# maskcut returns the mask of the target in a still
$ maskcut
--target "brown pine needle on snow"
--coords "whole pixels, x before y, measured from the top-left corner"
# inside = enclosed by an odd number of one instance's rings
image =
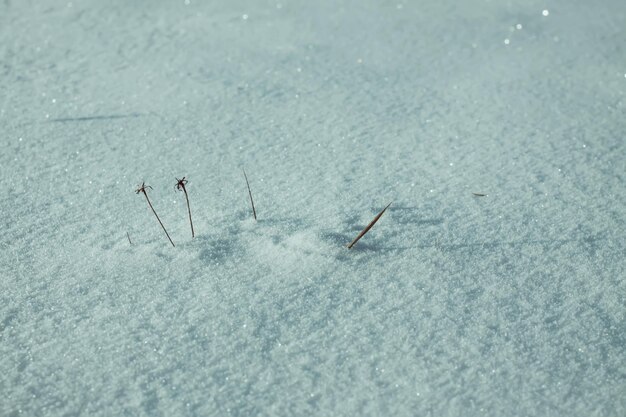
[[[136,194],[143,193],[151,209],[158,221],[165,233],[171,244],[175,247],[174,243],[168,233],[152,205],[147,194],[146,188],[148,188],[152,189],[152,187],[145,185],[145,182],[142,182],[142,184],[136,191],[135,189]]]
[[[243,172],[247,186],[248,192],[249,192],[249,196],[253,212],[254,219],[257,220],[257,216],[251,191],[247,176],[245,170],[243,170]]]
[[[195,237],[195,234],[192,220],[189,201],[188,196],[186,189],[186,185],[188,181],[187,182],[186,177],[184,177],[181,179],[176,178],[177,182],[175,186],[176,189],[180,191],[181,190],[184,192],[186,199],[187,206],[188,210],[188,214],[191,228],[192,236],[192,238]]]
[[[346,247],[350,250],[377,222],[387,209],[392,203],[389,203],[370,223],[366,226],[352,242]]]

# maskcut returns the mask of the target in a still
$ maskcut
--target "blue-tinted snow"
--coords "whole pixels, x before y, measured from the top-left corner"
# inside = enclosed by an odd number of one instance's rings
[[[6,0],[0,4],[0,416],[142,415],[299,416],[626,416],[625,172],[626,8],[622,0],[416,2],[346,1],[28,1]],[[143,198],[132,191],[144,180],[153,187],[150,198],[177,246],[172,249]],[[390,200],[395,203],[351,252],[344,247]],[[173,185],[186,175],[197,237],[191,241],[184,196]],[[242,168],[247,170],[260,221],[252,220]]]

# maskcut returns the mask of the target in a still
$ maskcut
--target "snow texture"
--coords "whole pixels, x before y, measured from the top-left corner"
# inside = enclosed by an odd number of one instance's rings
[[[626,187],[626,7],[623,0],[436,1],[241,1],[3,0],[0,4],[0,416],[626,416]],[[143,180],[153,188],[148,195],[177,246],[172,248],[142,196],[133,192]],[[344,246],[391,200],[392,207],[351,251]],[[191,239],[184,196],[173,187],[185,175],[197,237]],[[253,220],[242,170],[248,174],[259,217]]]

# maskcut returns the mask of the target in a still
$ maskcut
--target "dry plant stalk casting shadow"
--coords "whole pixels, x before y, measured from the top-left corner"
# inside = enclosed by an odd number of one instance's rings
[[[366,226],[352,242],[346,247],[350,249],[369,231],[376,223],[384,213],[391,204],[390,202],[370,223]]]
[[[191,228],[192,238],[196,236],[195,235],[192,219],[189,201],[188,196],[186,189],[186,185],[188,181],[187,182],[186,177],[184,177],[181,179],[176,178],[177,182],[175,186],[176,189],[180,191],[181,190],[184,192],[186,199],[187,206],[188,210],[188,214]]]
[[[152,205],[147,194],[146,188],[148,188],[152,189],[152,187],[145,185],[145,182],[142,182],[142,184],[136,191],[135,189],[136,194],[143,193],[152,211],[159,222],[159,223],[164,231],[172,246],[175,246],[174,243],[168,233]]]

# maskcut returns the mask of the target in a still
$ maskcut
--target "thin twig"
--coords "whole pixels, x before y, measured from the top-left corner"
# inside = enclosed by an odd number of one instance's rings
[[[187,206],[192,235],[192,239],[195,235],[192,219],[189,201],[188,196],[185,185],[186,185],[188,181],[187,181],[184,176],[180,181],[177,177],[176,180],[178,181],[175,187],[179,190],[183,189],[186,199]]]
[[[243,170],[243,172],[246,182],[249,194],[249,197],[250,199],[253,212],[254,219],[257,220],[257,216],[253,199],[251,192],[250,186],[248,180],[245,170]]]
[[[478,197],[482,197],[486,196],[486,194],[480,193],[474,193],[476,192],[472,193],[474,196]]]
[[[132,241],[131,240],[128,232],[126,232],[128,240],[130,245],[132,245]]]
[[[143,182],[141,186],[136,190],[136,194],[143,193],[151,209],[158,221],[165,233],[169,240],[171,244],[175,247],[174,243],[168,233],[156,212],[151,203],[148,196],[146,191],[146,187],[153,189],[149,186],[145,186],[145,182]]]
[[[370,223],[366,226],[352,242],[346,247],[350,249],[369,231],[376,223],[384,213],[391,204],[390,202]]]

